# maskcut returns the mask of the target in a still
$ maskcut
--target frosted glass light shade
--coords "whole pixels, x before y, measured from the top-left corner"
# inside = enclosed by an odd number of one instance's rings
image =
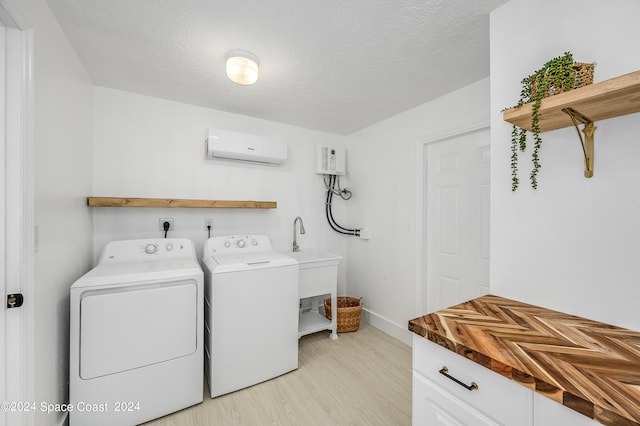
[[[241,85],[249,85],[253,84],[257,81],[259,74],[259,60],[256,56],[249,52],[240,50],[234,50],[227,53],[226,58],[226,73],[229,79]]]

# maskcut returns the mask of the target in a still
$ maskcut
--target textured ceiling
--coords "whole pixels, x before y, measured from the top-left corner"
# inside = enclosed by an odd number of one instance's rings
[[[507,0],[217,0],[47,0],[50,6],[96,85],[133,92],[343,135],[348,134],[419,105],[489,75],[489,13]],[[260,58],[260,78],[254,86],[240,86],[228,80],[224,72],[225,53],[233,49],[248,49]]]

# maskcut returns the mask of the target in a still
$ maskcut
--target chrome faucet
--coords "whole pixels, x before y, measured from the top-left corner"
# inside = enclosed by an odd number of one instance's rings
[[[296,223],[299,222],[300,231],[300,235],[305,234],[305,230],[302,219],[299,216],[294,219],[293,226],[293,252],[299,252],[300,248],[297,243],[296,234]]]

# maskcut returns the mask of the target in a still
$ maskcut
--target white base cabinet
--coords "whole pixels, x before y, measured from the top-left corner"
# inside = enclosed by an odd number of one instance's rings
[[[482,426],[486,425],[521,426],[594,426],[596,422],[533,391],[432,342],[418,335],[413,335],[413,384],[412,421],[414,426]],[[459,383],[441,373],[443,366],[447,368],[446,373],[460,382]],[[468,390],[472,383],[477,384],[477,389]]]
[[[500,424],[476,410],[458,398],[445,391],[436,384],[418,373],[413,372],[413,406],[412,411],[413,425],[453,426],[462,425],[494,426]]]
[[[533,398],[532,391],[420,336],[413,335],[413,425],[478,425],[533,426]],[[444,366],[447,371],[448,377],[441,373]],[[471,388],[472,383],[476,383],[477,389]]]
[[[540,394],[534,393],[534,426],[593,426],[599,424],[593,420]]]

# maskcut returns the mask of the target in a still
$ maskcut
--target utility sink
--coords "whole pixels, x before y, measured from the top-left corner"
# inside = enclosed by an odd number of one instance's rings
[[[338,266],[343,257],[336,254],[311,249],[298,252],[288,252],[287,255],[297,260],[299,264],[299,299],[314,298],[327,295],[331,296],[332,318],[331,322],[325,318],[324,314],[318,310],[319,300],[313,302],[311,310],[302,312],[299,321],[299,338],[307,334],[313,333],[324,330],[330,330],[332,339],[337,339],[337,274]]]
[[[331,253],[312,249],[303,251],[286,253],[287,255],[296,259],[299,263],[301,268],[318,267],[323,266],[338,265],[340,261],[344,257]]]

